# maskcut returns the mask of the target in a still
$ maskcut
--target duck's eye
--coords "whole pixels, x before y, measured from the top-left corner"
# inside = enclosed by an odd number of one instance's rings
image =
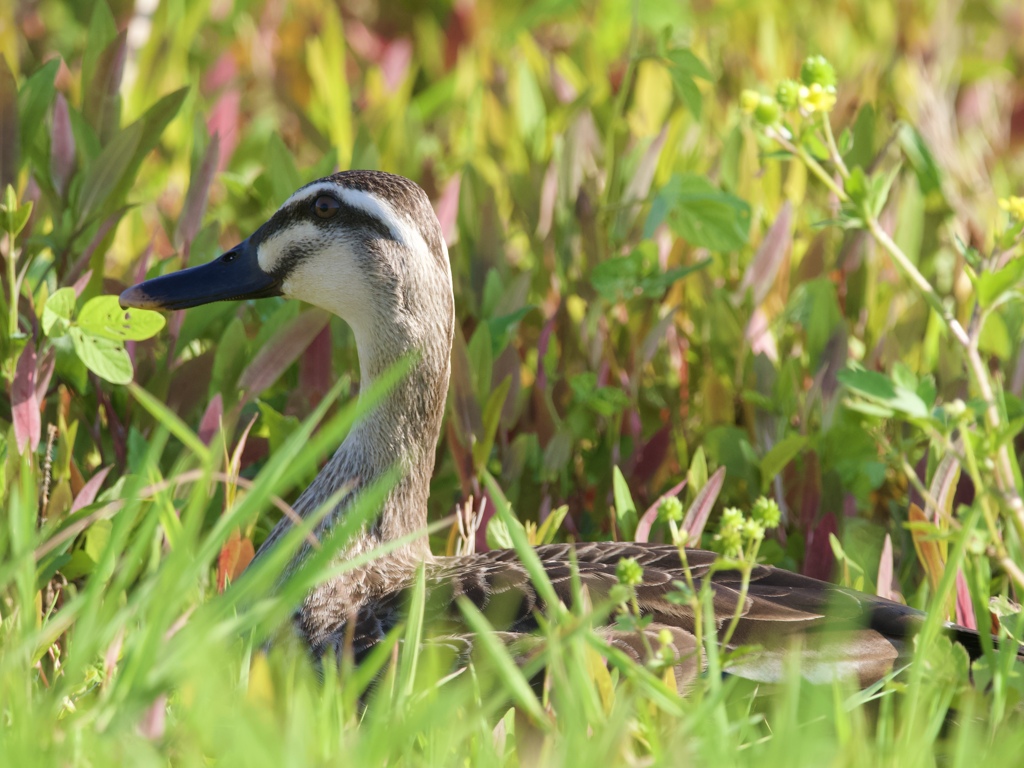
[[[315,201],[313,207],[315,214],[322,219],[330,219],[337,213],[340,208],[340,203],[333,197],[326,195],[321,195]]]

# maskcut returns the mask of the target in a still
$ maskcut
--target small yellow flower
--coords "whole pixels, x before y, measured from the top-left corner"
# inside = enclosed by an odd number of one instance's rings
[[[1008,212],[1013,218],[1020,221],[1024,221],[1024,197],[1018,196],[1012,196],[1000,199],[998,203],[1001,209]]]
[[[820,112],[827,113],[833,109],[836,103],[836,91],[834,86],[825,86],[815,83],[809,86],[802,86],[799,91],[799,102],[801,109],[808,113]]]

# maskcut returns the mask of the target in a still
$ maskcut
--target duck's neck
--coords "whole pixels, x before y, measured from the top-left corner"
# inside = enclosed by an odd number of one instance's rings
[[[409,370],[354,426],[344,442],[294,506],[303,517],[313,513],[328,499],[343,488],[353,490],[326,518],[318,530],[318,538],[334,526],[360,492],[381,483],[390,484],[375,522],[361,531],[341,552],[344,558],[425,530],[429,489],[450,374],[451,318],[448,312],[437,328],[354,327],[361,371],[360,398],[368,397],[379,378],[392,367],[408,359]],[[412,564],[431,556],[425,533],[397,550],[390,559]]]

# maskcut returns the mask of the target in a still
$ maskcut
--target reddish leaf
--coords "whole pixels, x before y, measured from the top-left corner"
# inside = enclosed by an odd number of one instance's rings
[[[439,221],[446,244],[451,248],[458,240],[457,218],[459,209],[459,200],[461,184],[461,178],[460,174],[455,174],[446,184],[442,193],[435,205],[435,213]]]
[[[198,436],[204,444],[209,445],[220,427],[223,416],[223,399],[221,393],[217,392],[211,400],[208,405],[200,422],[198,430]]]
[[[664,462],[670,446],[672,427],[666,424],[641,445],[634,458],[634,468],[631,474],[631,482],[635,485],[645,484],[651,480]]]
[[[84,484],[75,497],[70,510],[71,514],[93,503],[106,477],[112,468],[111,464],[98,471]]]
[[[776,276],[792,243],[792,226],[793,216],[791,203],[787,200],[783,205],[775,221],[769,229],[746,271],[738,289],[738,294],[741,299],[748,290],[752,290],[754,306],[759,306],[764,300],[775,281]]]
[[[17,105],[17,84],[4,56],[0,56],[0,194],[10,184],[17,184],[19,144],[19,129]]]
[[[675,496],[685,487],[687,480],[684,478],[681,482],[671,488],[660,496],[644,513],[639,520],[634,537],[636,542],[647,543],[649,540],[650,531],[653,524],[657,518],[659,508],[662,501]]]
[[[78,258],[63,276],[62,285],[67,285],[73,281],[76,285],[76,294],[80,294],[82,290],[77,288],[80,276],[89,265],[94,253],[101,245],[127,212],[131,206],[124,206],[107,216],[102,222],[94,236]]]
[[[937,589],[945,567],[938,542],[931,538],[928,531],[916,526],[911,528],[912,539],[918,558],[925,570],[933,590]],[[914,523],[929,523],[928,518],[919,506],[912,503],[909,509],[909,522]],[[933,528],[929,524],[928,528]]]
[[[876,584],[876,594],[880,597],[887,599],[892,599],[892,583],[894,570],[893,561],[893,554],[891,538],[887,532],[885,537],[878,569]]]
[[[958,569],[956,580],[956,603],[955,610],[956,622],[962,626],[975,630],[978,629],[977,623],[966,579],[962,569]]]
[[[207,121],[207,129],[210,134],[218,136],[220,143],[220,155],[217,171],[223,171],[231,157],[240,139],[240,113],[241,97],[239,91],[233,87],[223,93],[217,100]]]
[[[451,377],[452,403],[458,435],[465,445],[471,445],[471,436],[483,433],[481,409],[473,390],[471,371],[466,342],[460,325],[456,324],[451,360]]]
[[[804,575],[823,580],[830,580],[834,567],[835,556],[829,540],[829,534],[837,534],[838,530],[837,517],[830,512],[822,516],[819,522],[808,532],[803,571]]]
[[[219,593],[223,593],[228,583],[234,581],[245,569],[251,561],[255,554],[253,544],[248,538],[242,537],[239,531],[235,529],[221,550],[218,560],[217,589]]]
[[[60,194],[66,194],[69,182],[73,173],[75,163],[76,149],[75,142],[71,127],[68,104],[63,94],[58,91],[54,103],[51,132],[51,147],[50,170],[54,185]]]
[[[198,232],[201,225],[207,202],[209,189],[218,166],[220,147],[219,134],[213,133],[200,166],[192,177],[179,220],[174,235],[173,241],[176,248],[181,249],[190,245]]]
[[[11,390],[12,416],[16,441],[19,453],[24,452],[27,445],[34,453],[38,447],[41,434],[41,424],[39,402],[36,396],[37,357],[34,344],[30,339],[18,360]]]
[[[726,468],[722,466],[712,474],[708,481],[697,494],[683,521],[681,528],[688,532],[689,536],[687,544],[693,546],[698,545],[709,516],[723,485],[726,474]]]
[[[139,733],[144,739],[155,740],[162,738],[165,732],[165,727],[167,704],[167,694],[160,694],[146,710],[138,726]]]
[[[379,65],[384,76],[385,85],[390,93],[395,93],[402,84],[408,73],[413,51],[411,42],[406,38],[399,38],[389,43],[386,47],[380,60]]]
[[[331,315],[321,309],[311,309],[301,314],[277,332],[268,340],[242,373],[239,379],[239,387],[245,391],[244,402],[259,395],[276,381],[284,372],[306,349],[327,324]]]
[[[302,355],[299,365],[299,383],[298,390],[311,408],[319,404],[330,389],[333,379],[332,352],[333,348],[331,327],[328,323],[314,339]]]
[[[36,374],[35,397],[42,408],[46,398],[46,394],[55,368],[56,350],[51,346],[38,363]]]
[[[83,115],[104,143],[116,132],[120,122],[120,89],[127,49],[127,30],[122,30],[106,47],[98,58],[88,92],[90,96],[83,101]]]

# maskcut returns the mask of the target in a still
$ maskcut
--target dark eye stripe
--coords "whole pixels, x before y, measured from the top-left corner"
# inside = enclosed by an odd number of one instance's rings
[[[354,232],[362,230],[371,238],[398,241],[386,224],[378,218],[365,210],[348,204],[344,201],[333,198],[338,204],[337,212],[327,218],[320,218],[314,210],[317,200],[325,195],[320,193],[311,199],[298,200],[287,207],[276,212],[252,237],[257,244],[269,239],[298,222],[312,222],[326,231],[338,227]]]

